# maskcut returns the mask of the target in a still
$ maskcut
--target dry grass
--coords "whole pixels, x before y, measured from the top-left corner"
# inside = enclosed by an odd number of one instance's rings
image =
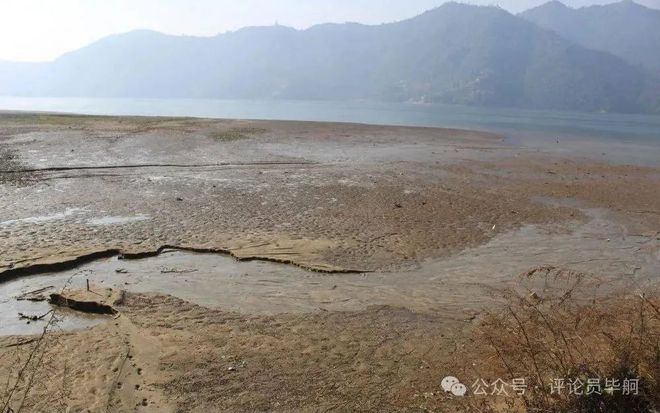
[[[476,342],[482,353],[478,359],[484,361],[476,367],[480,376],[501,377],[509,381],[515,378],[526,378],[527,389],[523,396],[505,401],[482,400],[482,404],[472,406],[481,411],[570,412],[655,412],[660,404],[660,389],[658,382],[660,375],[660,296],[654,292],[621,295],[615,292],[606,297],[583,299],[582,291],[594,286],[578,273],[543,270],[546,284],[562,285],[561,289],[550,294],[522,294],[509,291],[506,297],[507,304],[501,311],[488,314],[476,332]],[[628,379],[638,380],[638,395],[624,394],[623,390],[606,391],[606,379],[615,379],[622,388]],[[586,395],[588,379],[600,379],[601,390]],[[551,391],[550,384],[556,379],[563,379],[566,386],[561,393]],[[575,391],[585,393],[577,396],[568,386],[570,382],[584,385]],[[595,383],[591,390],[599,390]],[[526,276],[536,276],[533,271]]]
[[[210,135],[213,139],[225,142],[246,139],[254,135],[262,134],[267,132],[267,130],[262,128],[248,127],[236,127],[228,130],[220,131],[213,133]]]
[[[18,413],[26,410],[26,406],[34,405],[34,398],[38,398],[43,393],[44,389],[55,388],[50,393],[53,397],[49,408],[54,412],[66,412],[67,400],[71,391],[67,373],[67,365],[61,366],[51,360],[47,355],[50,348],[55,347],[59,336],[51,333],[59,330],[58,324],[59,318],[55,311],[51,313],[41,335],[33,338],[23,338],[13,344],[14,350],[10,356],[14,358],[13,364],[3,381],[0,390],[0,413]],[[62,370],[58,384],[54,386],[50,381],[42,379],[46,377],[54,377]]]
[[[13,351],[7,355],[14,360],[0,385],[0,413],[18,413],[26,410],[26,406],[34,405],[34,399],[39,399],[45,390],[52,388],[55,390],[50,392],[49,409],[53,412],[67,412],[67,401],[72,391],[68,373],[68,366],[59,364],[48,354],[50,349],[56,347],[60,336],[54,333],[61,332],[60,322],[62,318],[57,309],[50,310],[42,332],[39,336],[18,338],[16,342],[11,344]],[[52,378],[57,376],[56,372],[59,372],[59,383],[53,387]],[[72,277],[70,277],[61,289],[62,292],[69,287]],[[51,379],[45,381],[44,376]]]
[[[9,184],[19,186],[27,185],[31,182],[33,178],[32,174],[24,171],[25,165],[21,161],[18,153],[14,150],[6,148],[0,146],[0,184]]]

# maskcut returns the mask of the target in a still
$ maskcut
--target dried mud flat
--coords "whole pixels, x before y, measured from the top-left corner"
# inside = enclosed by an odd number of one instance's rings
[[[655,303],[660,262],[660,175],[656,167],[620,164],[615,157],[567,155],[565,146],[513,147],[491,134],[457,130],[320,123],[156,118],[114,118],[40,114],[0,113],[0,283],[20,283],[21,292],[35,289],[41,280],[57,280],[53,287],[78,291],[84,279],[99,279],[92,292],[108,288],[129,290],[116,306],[117,312],[84,329],[60,331],[57,320],[71,310],[59,309],[30,325],[53,329],[44,335],[0,337],[0,378],[7,377],[3,399],[17,411],[187,411],[476,411],[483,408],[443,393],[439,382],[449,374],[474,378],[474,357],[489,360],[477,338],[492,313],[509,304],[512,293],[543,298],[566,286],[565,275],[597,279],[571,298],[593,304],[633,296]],[[273,261],[277,268],[247,267],[245,275],[224,272],[210,257],[199,253],[221,254],[243,260]],[[167,269],[157,255],[174,252],[181,255]],[[555,279],[527,277],[539,273],[556,275]],[[158,276],[179,282],[159,285]],[[0,297],[10,307],[15,297]]]

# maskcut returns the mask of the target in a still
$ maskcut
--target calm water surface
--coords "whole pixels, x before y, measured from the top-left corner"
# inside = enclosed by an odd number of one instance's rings
[[[454,105],[355,102],[258,100],[165,99],[134,99],[78,98],[38,98],[0,97],[0,110],[50,111],[105,115],[188,116],[197,117],[350,122],[391,125],[433,126],[474,129],[501,133],[514,140],[531,139],[545,139],[550,140],[584,138],[605,139],[610,141],[660,145],[660,115],[601,114],[513,109],[479,108]]]

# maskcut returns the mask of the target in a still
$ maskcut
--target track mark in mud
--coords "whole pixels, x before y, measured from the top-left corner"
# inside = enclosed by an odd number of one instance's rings
[[[265,161],[263,162],[231,162],[200,164],[173,164],[163,163],[147,164],[125,165],[88,166],[56,167],[22,169],[18,170],[12,169],[0,170],[0,174],[10,174],[25,173],[46,172],[71,171],[80,170],[96,170],[119,169],[160,168],[158,167],[179,168],[202,168],[215,167],[248,166],[298,166],[317,165],[317,162],[307,162]]]
[[[164,245],[155,250],[137,253],[125,253],[118,249],[110,249],[79,256],[75,258],[58,262],[29,265],[24,267],[16,268],[11,267],[4,271],[0,271],[0,284],[24,276],[53,272],[59,272],[74,269],[84,264],[101,259],[116,257],[127,260],[134,260],[155,257],[167,250],[176,250],[196,253],[219,254],[228,255],[239,261],[263,261],[283,264],[295,266],[310,271],[329,274],[359,274],[371,272],[363,270],[336,268],[328,268],[300,263],[294,260],[277,258],[269,256],[261,256],[257,255],[245,256],[239,256],[231,250],[227,249],[212,249]]]

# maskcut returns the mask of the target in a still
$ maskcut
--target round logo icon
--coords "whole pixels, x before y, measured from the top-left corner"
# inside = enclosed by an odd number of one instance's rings
[[[447,392],[451,392],[452,386],[456,385],[454,384],[459,384],[460,382],[456,377],[450,376],[448,376],[443,379],[442,380],[441,385],[444,391]]]
[[[463,397],[467,392],[467,389],[465,385],[461,383],[455,383],[451,388],[451,393],[455,396]]]

